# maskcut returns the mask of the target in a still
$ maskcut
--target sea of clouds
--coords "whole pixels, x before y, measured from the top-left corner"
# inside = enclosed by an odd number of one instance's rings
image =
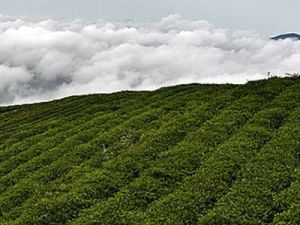
[[[287,73],[298,73],[300,69],[300,41],[285,40],[281,41],[273,41],[268,38],[249,31],[233,31],[219,28],[206,21],[187,21],[176,15],[171,15],[155,23],[113,22],[100,21],[93,23],[78,21],[65,22],[51,20],[37,21],[31,21],[0,16],[0,104],[17,104],[41,101],[73,95],[93,93],[104,93],[125,90],[149,90],[171,85],[194,82],[207,83],[244,83],[248,80],[262,79],[267,77],[268,72],[278,75],[283,75]]]

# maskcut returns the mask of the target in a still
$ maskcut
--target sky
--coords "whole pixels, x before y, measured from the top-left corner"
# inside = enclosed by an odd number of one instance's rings
[[[194,20],[207,20],[216,24],[216,25],[232,29],[253,29],[259,32],[271,35],[279,33],[294,31],[299,31],[300,18],[299,16],[300,0],[288,0],[284,1],[280,0],[50,0],[0,0],[0,13],[11,15],[50,18],[64,18],[71,19],[78,18],[86,20],[96,20],[100,19],[115,20],[130,20],[143,22],[148,21],[156,21],[171,14],[178,14],[187,19]]]
[[[265,79],[270,74],[283,77],[286,73],[300,73],[300,41],[287,40],[275,41],[270,39],[270,35],[290,31],[297,32],[297,26],[300,22],[296,10],[300,4],[295,1],[269,1],[228,1],[156,0],[113,0],[107,1],[97,0],[0,0],[0,105],[20,104],[44,101],[75,95],[95,93],[109,93],[124,90],[152,90],[165,86],[187,83],[245,83],[250,80]]]

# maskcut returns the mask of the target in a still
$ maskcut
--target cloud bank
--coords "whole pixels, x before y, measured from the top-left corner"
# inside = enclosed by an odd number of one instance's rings
[[[170,85],[193,82],[210,83],[243,83],[250,80],[266,78],[268,72],[276,74],[294,73],[300,71],[300,42],[288,40],[280,41],[271,41],[266,37],[250,32],[221,29],[206,21],[191,21],[185,20],[173,14],[156,23],[109,22],[101,21],[94,23],[87,23],[80,21],[65,22],[49,20],[36,22],[0,16],[0,104],[17,104],[42,101],[73,95],[93,93],[104,93],[125,90],[148,90]]]

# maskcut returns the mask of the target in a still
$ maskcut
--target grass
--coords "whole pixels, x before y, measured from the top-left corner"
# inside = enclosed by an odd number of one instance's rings
[[[18,225],[67,224],[73,225],[98,224],[127,225],[136,224],[198,224],[300,224],[300,92],[300,80],[298,75],[284,78],[271,78],[267,80],[251,81],[244,85],[233,85],[193,84],[162,88],[152,92],[121,92],[113,94],[79,96],[43,103],[19,106],[0,107],[0,224]]]

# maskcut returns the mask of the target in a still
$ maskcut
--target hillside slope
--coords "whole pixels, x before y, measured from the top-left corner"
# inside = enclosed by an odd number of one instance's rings
[[[153,92],[124,92],[113,94],[80,96],[39,104],[5,107],[0,108],[0,224],[19,225],[64,224],[76,225],[95,224],[170,224],[180,225],[187,224],[300,224],[300,78],[276,78],[250,82],[245,85],[206,85],[194,84],[163,88]]]

